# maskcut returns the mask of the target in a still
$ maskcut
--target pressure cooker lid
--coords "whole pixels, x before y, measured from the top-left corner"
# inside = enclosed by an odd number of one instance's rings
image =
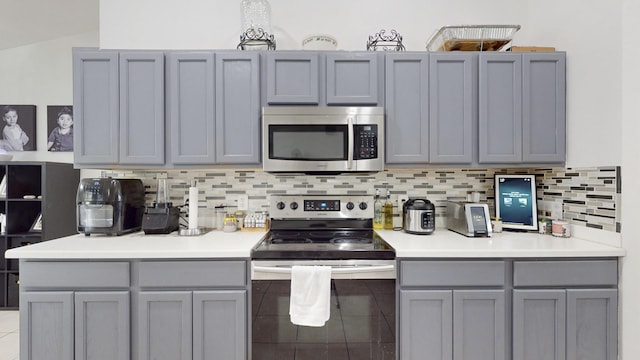
[[[405,204],[404,206],[406,210],[429,210],[434,208],[434,205],[428,199],[414,198],[410,198]]]

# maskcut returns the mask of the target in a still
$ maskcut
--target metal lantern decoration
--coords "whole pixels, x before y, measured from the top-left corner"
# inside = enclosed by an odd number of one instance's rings
[[[379,31],[380,32],[370,36],[367,43],[367,51],[376,51],[380,50],[387,51],[403,51],[406,49],[402,43],[402,37],[399,33],[392,29],[390,35],[385,35],[385,29]]]
[[[241,0],[241,27],[242,33],[240,37],[240,42],[237,48],[243,50],[275,50],[275,42],[274,37],[271,33],[271,9],[268,0]]]

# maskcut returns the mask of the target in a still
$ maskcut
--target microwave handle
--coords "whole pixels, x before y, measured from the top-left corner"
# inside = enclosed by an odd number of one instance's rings
[[[354,144],[354,130],[353,117],[349,116],[348,119],[348,152],[347,169],[351,170],[352,168],[352,164],[354,156],[353,150]]]

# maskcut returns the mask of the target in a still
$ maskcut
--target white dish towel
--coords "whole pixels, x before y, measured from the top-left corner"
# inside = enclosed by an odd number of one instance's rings
[[[330,316],[330,304],[331,270],[331,266],[292,266],[291,277],[290,318],[292,323],[298,325],[318,327],[323,326]]]

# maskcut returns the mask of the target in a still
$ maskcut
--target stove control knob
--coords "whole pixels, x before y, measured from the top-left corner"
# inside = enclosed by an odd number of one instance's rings
[[[285,207],[285,203],[283,202],[278,202],[276,205],[277,209],[279,210],[283,210]]]
[[[346,208],[349,210],[353,210],[355,206],[353,202],[349,201],[351,202],[349,202],[346,204]]]
[[[297,202],[293,202],[290,204],[290,208],[293,210],[296,210],[298,208],[298,204]]]
[[[366,210],[367,208],[367,204],[366,202],[362,202],[359,204],[359,208],[362,210]]]

